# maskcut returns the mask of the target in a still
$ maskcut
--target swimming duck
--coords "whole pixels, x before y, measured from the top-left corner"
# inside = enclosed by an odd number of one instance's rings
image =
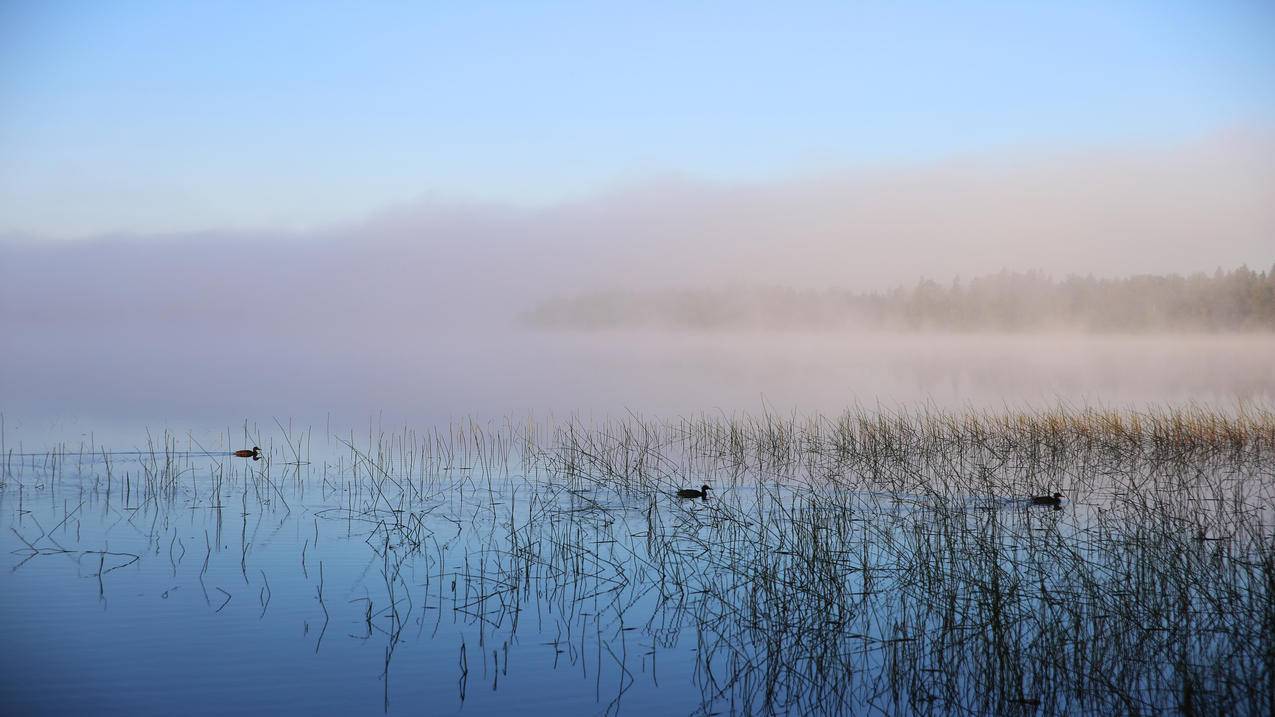
[[[698,498],[707,500],[708,492],[711,487],[705,484],[701,486],[701,490],[689,489],[681,489],[676,492],[677,497],[685,499],[694,499]]]
[[[1061,502],[1064,497],[1063,494],[1056,492],[1050,496],[1033,496],[1031,499],[1031,504],[1041,506],[1060,506]]]
[[[250,450],[244,449],[238,450],[233,453],[234,457],[251,458],[255,461],[261,459],[261,449],[255,446]]]

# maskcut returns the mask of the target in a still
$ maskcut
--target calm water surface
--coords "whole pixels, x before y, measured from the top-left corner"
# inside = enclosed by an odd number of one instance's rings
[[[288,430],[201,442],[157,435],[140,454],[90,450],[8,456],[0,496],[0,546],[8,563],[0,599],[0,700],[11,714],[442,713],[468,714],[969,712],[1038,709],[1053,713],[1096,713],[1131,705],[1149,711],[1181,709],[1185,698],[1233,712],[1259,713],[1270,688],[1268,587],[1273,487],[1269,450],[1181,455],[1088,449],[1047,459],[1032,451],[924,447],[886,457],[867,433],[837,449],[831,436],[771,427],[772,448],[753,437],[633,421],[592,427],[461,426],[444,432],[337,438]],[[1024,498],[1057,487],[1069,496],[1059,510],[1029,506]],[[271,445],[263,462],[229,458],[226,449],[256,443]],[[715,488],[709,501],[678,501],[671,491],[706,482]]]

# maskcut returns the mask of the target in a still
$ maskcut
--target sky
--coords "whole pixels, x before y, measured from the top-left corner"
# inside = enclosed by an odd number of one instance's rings
[[[322,3],[4,2],[0,2],[0,234],[49,239],[123,233],[151,235],[218,230],[315,231],[420,202],[479,202],[518,207],[555,207],[654,182],[771,183],[839,172],[928,166],[978,156],[1016,157],[1164,148],[1275,126],[1275,5],[1268,2],[922,3],[625,3],[541,2]]]

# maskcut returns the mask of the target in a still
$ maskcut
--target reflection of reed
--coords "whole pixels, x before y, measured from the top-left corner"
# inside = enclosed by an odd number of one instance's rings
[[[1270,684],[1261,680],[1271,643],[1271,580],[1275,577],[1269,535],[1271,484],[1263,456],[1275,443],[1275,423],[1266,412],[1227,416],[1198,410],[1141,415],[1095,411],[1018,415],[845,416],[835,420],[684,421],[673,425],[632,422],[562,430],[545,455],[551,482],[590,496],[554,513],[561,522],[526,525],[527,533],[559,547],[533,561],[551,594],[611,593],[621,606],[631,591],[659,591],[646,624],[674,624],[694,636],[703,713],[749,704],[753,711],[850,711],[870,706],[891,709],[996,712],[1040,704],[1054,711],[1232,710],[1259,714],[1271,696]],[[732,486],[709,515],[668,518],[657,503],[648,504],[637,541],[624,541],[621,526],[630,498],[689,473]],[[1035,490],[1066,485],[1076,508],[1058,515],[1027,512]],[[1204,548],[1192,528],[1201,525],[1234,537],[1225,551]],[[590,553],[582,535],[631,547],[632,553]],[[509,575],[529,580],[528,564],[503,564]],[[611,626],[634,621],[618,609]],[[1046,503],[1061,508],[1057,492]],[[561,602],[568,623],[572,604]]]
[[[1275,696],[1275,470],[1275,415],[1258,409],[1225,414],[1192,408],[1142,413],[1078,410],[1023,414],[853,413],[837,417],[698,418],[664,422],[634,418],[602,423],[462,425],[340,442],[342,453],[315,469],[287,435],[294,463],[215,464],[206,479],[185,488],[193,459],[170,450],[139,458],[141,480],[94,462],[87,504],[110,501],[110,482],[126,482],[138,515],[171,511],[178,486],[219,531],[202,560],[201,584],[219,538],[223,488],[245,515],[234,572],[250,583],[248,513],[313,530],[298,550],[322,644],[329,622],[358,625],[348,639],[383,642],[383,708],[390,709],[396,655],[425,643],[456,656],[458,698],[479,699],[469,677],[498,690],[518,664],[508,652],[532,645],[548,664],[580,670],[582,694],[615,711],[632,690],[692,681],[702,701],[672,711],[763,713],[932,712],[1012,713],[1029,707],[1057,713],[1171,712],[1265,714]],[[370,558],[357,583],[368,597],[327,601],[320,524],[339,526],[343,540],[361,540]],[[46,537],[20,533],[26,560],[63,551]],[[713,500],[681,505],[674,493],[688,482],[715,486]],[[59,455],[31,463],[31,475],[57,475],[75,456]],[[264,570],[253,615],[261,620],[274,595]],[[445,615],[463,629],[459,650],[439,629]],[[207,607],[225,616],[240,608],[227,591]],[[96,550],[92,554],[100,589],[111,567]],[[181,559],[173,533],[167,557],[176,577]],[[669,660],[690,660],[690,670],[664,668]],[[290,506],[310,505],[303,523]]]

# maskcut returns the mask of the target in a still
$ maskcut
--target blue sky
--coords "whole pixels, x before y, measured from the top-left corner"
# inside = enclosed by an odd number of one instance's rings
[[[241,227],[307,227],[351,219],[379,208],[430,196],[541,204],[581,197],[626,183],[674,173],[724,182],[765,180],[813,171],[927,161],[977,152],[1063,152],[1091,147],[1169,144],[1237,127],[1270,126],[1275,118],[1275,4],[1267,2],[931,3],[340,3],[20,2],[0,1],[0,231],[63,236],[119,231],[159,232]]]

